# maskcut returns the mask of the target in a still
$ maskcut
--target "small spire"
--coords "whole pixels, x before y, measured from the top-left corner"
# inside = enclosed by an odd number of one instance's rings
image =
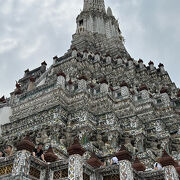
[[[109,6],[107,10],[107,15],[109,16],[113,16],[112,11],[112,10]]]
[[[116,152],[116,156],[120,162],[122,160],[127,160],[131,161],[132,157],[130,153],[129,153],[124,145],[122,145],[121,148],[117,154]]]
[[[17,150],[19,151],[24,150],[28,150],[26,151],[32,152],[34,150],[35,146],[33,142],[31,142],[29,134],[27,134],[25,138],[17,144]]]
[[[82,156],[83,156],[84,152],[85,154],[85,149],[81,146],[79,142],[79,138],[77,136],[74,140],[74,143],[69,147],[67,151],[69,154],[69,155],[73,155],[78,154]]]
[[[163,167],[166,166],[173,165],[174,167],[175,163],[175,162],[173,158],[164,150],[163,153],[162,157],[158,159],[158,161]]]
[[[55,155],[52,147],[50,146],[44,156],[44,157],[47,163],[48,162],[53,162],[57,161],[58,158],[59,157]]]
[[[136,156],[136,158],[133,164],[133,168],[137,171],[145,171],[146,169],[145,165],[144,164],[140,162],[140,161]]]
[[[96,155],[97,154],[93,153],[92,154],[89,160],[87,160],[87,163],[90,165],[95,168],[100,168],[98,167],[102,166],[102,163]]]

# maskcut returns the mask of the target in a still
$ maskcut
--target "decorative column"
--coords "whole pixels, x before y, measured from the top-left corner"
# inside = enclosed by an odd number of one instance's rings
[[[30,165],[30,160],[31,152],[34,150],[35,146],[29,139],[29,138],[28,134],[22,141],[17,144],[17,151],[13,165],[12,174],[12,176],[18,176],[18,175],[22,177],[25,176],[25,177],[29,175]]]
[[[144,68],[143,61],[142,59],[138,59],[140,60],[138,61],[140,69],[143,69]]]
[[[179,180],[178,174],[174,166],[176,165],[176,163],[172,157],[168,155],[168,154],[164,149],[162,157],[157,161],[162,165],[162,166],[164,169],[165,176],[165,180]]]
[[[101,84],[100,87],[100,92],[103,93],[108,93],[108,90],[109,88],[107,80],[105,78],[101,80],[100,83]]]
[[[82,157],[85,152],[85,151],[81,146],[79,142],[79,139],[77,138],[75,138],[74,142],[71,147],[69,147],[67,151],[69,153],[69,157],[68,174],[68,179],[71,180],[83,180],[83,161]]]
[[[53,58],[53,64],[56,64],[58,60],[58,58],[59,57],[55,56]]]
[[[58,160],[58,156],[55,155],[52,147],[50,146],[44,156],[45,159],[48,164],[54,162]],[[47,175],[48,180],[53,180],[54,171],[52,170],[48,167],[47,168],[45,171],[45,175],[41,173],[42,180],[44,180]]]
[[[153,71],[155,69],[154,64],[155,63],[151,61],[148,63],[151,71]]]
[[[87,160],[87,163],[95,169],[101,167],[103,164],[98,158],[95,153],[92,153],[92,154],[89,160]],[[98,174],[93,173],[90,177],[90,180],[97,180],[95,179],[99,178],[97,179],[100,180],[104,178],[99,174],[99,176],[100,176],[102,177],[98,177],[100,178],[96,177],[97,175]]]
[[[111,59],[111,57],[108,53],[106,56],[106,64],[111,64],[112,57]]]
[[[61,70],[57,75],[57,86],[63,88],[61,89],[65,89],[65,80],[66,76]]]
[[[120,180],[134,180],[133,174],[133,170],[131,162],[130,162],[132,158],[130,154],[126,149],[124,145],[123,144],[119,152],[117,153],[116,154],[117,159],[118,157],[119,162],[119,166]]]
[[[158,66],[159,66],[160,72],[164,74],[165,72],[164,66],[161,62]]]
[[[78,80],[79,80],[78,83],[78,90],[81,91],[85,91],[87,88],[87,80],[89,79],[85,78],[87,77],[83,75],[79,77]]]
[[[166,88],[162,87],[162,89],[160,91],[161,95],[161,99],[164,105],[168,106],[170,102],[170,99],[168,94],[168,90]]]
[[[100,55],[97,51],[97,53],[95,53],[95,61],[100,61]]]
[[[123,64],[123,61],[121,57],[119,56],[118,55],[116,62],[117,60],[117,65],[119,65]]]
[[[72,57],[77,57],[77,55],[78,53],[76,48],[73,48],[72,51]]]
[[[27,91],[30,91],[34,89],[35,87],[35,78],[34,77],[30,77],[29,81],[29,85],[28,86]]]
[[[140,90],[142,99],[147,100],[145,99],[149,99],[150,96],[149,95],[148,89],[146,85],[144,84],[143,83],[139,89]]]
[[[128,85],[124,80],[120,85],[121,91],[121,96],[125,97],[128,96],[129,96],[129,92]]]
[[[134,66],[133,63],[133,59],[130,58],[128,61],[128,65],[130,69],[131,68]]]
[[[22,151],[18,151],[16,154],[13,165],[12,174],[12,176],[18,176],[23,177],[23,176],[27,177],[29,175],[30,165],[30,159],[31,153],[29,151],[23,150]]]

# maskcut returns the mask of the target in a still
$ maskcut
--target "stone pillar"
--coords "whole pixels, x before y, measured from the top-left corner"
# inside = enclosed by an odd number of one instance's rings
[[[67,151],[68,151],[69,155],[68,173],[68,179],[71,180],[83,180],[83,160],[82,155],[83,155],[85,151],[81,146],[79,142],[79,139],[76,138],[74,141],[74,142],[71,147],[69,147]]]
[[[29,175],[30,165],[30,159],[31,153],[29,151],[23,150],[22,151],[18,151],[16,154],[13,165],[12,174],[12,176],[19,176],[23,177],[23,176],[27,177]]]
[[[83,59],[87,59],[88,57],[88,52],[89,51],[85,50],[83,52]]]
[[[61,72],[57,74],[58,78],[57,76],[57,86],[63,88],[61,89],[65,89],[65,77],[66,77],[64,73],[62,72]]]
[[[133,61],[134,60],[130,59],[129,58],[128,63],[129,68],[132,68],[133,66]]]
[[[121,65],[123,62],[122,58],[121,57],[117,57],[117,65]]]
[[[108,84],[104,83],[103,82],[100,86],[100,92],[103,93],[108,93],[108,88],[109,88]]]
[[[125,97],[128,96],[129,96],[129,92],[128,85],[124,80],[120,85],[121,91],[121,96]]]
[[[71,155],[69,158],[68,173],[68,179],[71,180],[83,180],[83,165],[82,156],[78,154],[73,154],[75,155]]]
[[[138,61],[140,69],[143,69],[144,68],[143,61],[142,59],[138,59],[140,60]]]
[[[27,90],[28,91],[30,91],[34,89],[35,87],[35,78],[31,77],[30,78],[29,84]]]
[[[87,83],[85,79],[79,79],[78,83],[78,87],[79,91],[85,91],[87,88]]]
[[[72,57],[77,57],[77,50],[78,49],[74,48],[72,50]]]
[[[168,94],[168,90],[167,89],[163,87],[160,92],[161,94],[161,99],[164,105],[169,105],[170,101],[169,95]]]
[[[95,61],[100,61],[100,55],[101,54],[97,53],[95,55]]]
[[[179,179],[178,175],[174,166],[170,165],[169,166],[165,166],[164,169],[165,176],[165,180],[179,180]]]
[[[118,158],[119,162],[119,168],[120,180],[134,180],[133,174],[133,170],[131,162],[130,162],[132,158],[129,152],[127,151],[125,146],[123,145],[122,145],[120,150],[117,154],[116,152],[116,157]]]
[[[160,71],[161,73],[165,73],[164,65],[160,63],[159,66]]]
[[[58,59],[57,55],[56,57],[55,55],[53,58],[53,64],[56,64]]]
[[[119,162],[119,166],[120,180],[134,180],[133,173],[133,169],[130,161],[128,160],[122,160],[120,161]]]
[[[151,71],[152,71],[156,68],[154,68],[154,63],[151,61],[148,63]]]
[[[174,166],[175,166],[176,163],[174,159],[164,150],[163,153],[162,157],[157,161],[162,165],[163,169],[164,167],[165,180],[179,180],[177,172]]]
[[[108,53],[108,55],[106,55],[106,62],[107,64],[111,64],[111,57]]]

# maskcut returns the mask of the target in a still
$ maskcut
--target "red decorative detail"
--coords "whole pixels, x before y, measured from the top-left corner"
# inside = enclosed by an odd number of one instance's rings
[[[120,85],[120,87],[124,87],[124,86],[128,87],[128,85],[124,80]]]
[[[117,154],[116,152],[116,156],[120,162],[122,160],[127,160],[131,161],[132,157],[128,151],[127,150],[125,146],[123,145],[122,144],[121,148]]]
[[[133,59],[131,58],[129,58],[128,61],[133,61]]]
[[[142,84],[139,89],[139,91],[148,90],[147,86],[144,84]]]
[[[112,86],[111,84],[109,88],[111,91],[115,91],[113,87]]]
[[[122,59],[122,57],[121,56],[117,56],[116,59]]]
[[[20,88],[21,87],[19,83],[17,81],[16,83],[16,88]]]
[[[100,55],[100,53],[98,52],[96,52],[95,55]]]
[[[59,58],[56,56],[54,56],[53,59],[56,60]]]
[[[164,149],[162,157],[158,159],[158,162],[163,166],[161,167],[172,165],[173,165],[174,167],[175,163],[174,159],[170,156],[168,154]]]
[[[73,83],[71,79],[68,81],[69,86],[70,85],[74,84]]]
[[[180,89],[177,94],[177,97],[180,97]]]
[[[143,63],[143,60],[141,59],[139,59],[138,63]]]
[[[135,95],[135,91],[133,90],[129,92],[133,95]]]
[[[158,66],[160,69],[160,67],[164,67],[164,66],[161,62]]]
[[[40,64],[43,65],[47,66],[47,63],[45,61]]]
[[[75,46],[74,48],[73,46],[72,51],[76,50],[77,52],[77,48]]]
[[[80,80],[84,80],[87,81],[88,80],[86,76],[84,75],[81,75],[81,77],[80,75],[78,79]]]
[[[105,83],[103,84],[108,84],[107,80],[104,78],[103,78],[98,82],[102,84]]]
[[[30,140],[30,136],[29,135],[25,135],[27,136],[21,141],[17,144],[17,149],[18,151],[25,150],[30,151],[28,152],[33,152],[33,151],[35,147],[34,142],[33,144]]]
[[[3,95],[0,99],[1,104],[2,103],[6,103],[6,100],[4,96]]]
[[[29,69],[28,69],[23,72],[27,73],[29,72]]]
[[[92,88],[94,88],[96,86],[92,83],[91,83],[88,85]]]
[[[30,79],[31,82],[35,82],[35,78],[31,76]]]
[[[102,166],[102,162],[99,160],[95,154],[96,153],[92,153],[92,154],[89,160],[87,160],[87,163],[93,167],[96,168],[100,168],[98,167]]]
[[[64,76],[62,77],[66,78],[66,76],[64,72],[63,71],[59,71],[61,72],[57,73],[57,76]]]
[[[106,57],[111,57],[110,53],[108,53],[107,52]]]
[[[78,154],[82,156],[85,152],[85,151],[84,147],[83,149],[79,142],[79,140],[80,139],[76,138],[75,137],[74,142],[67,150],[67,153],[68,151],[69,155],[73,155]]]
[[[14,93],[16,94],[14,95],[18,95],[22,93],[21,87],[19,83],[17,81],[16,83],[16,88]]]
[[[48,162],[53,162],[57,161],[58,157],[58,156],[55,155],[53,151],[53,147],[52,149],[51,145],[45,154],[44,157],[47,163]]]
[[[154,63],[155,62],[151,61],[147,64],[152,65],[154,65]]]
[[[160,91],[161,94],[166,93],[168,93],[168,90],[164,87],[162,87],[162,89]]]
[[[139,161],[139,160],[136,156],[136,158],[133,164],[133,168],[137,171],[145,171],[146,169],[145,165]]]

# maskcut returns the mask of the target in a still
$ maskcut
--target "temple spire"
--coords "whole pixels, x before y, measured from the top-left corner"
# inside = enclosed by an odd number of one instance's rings
[[[93,10],[105,11],[105,7],[104,0],[84,0],[84,8],[83,9],[84,11]]]

